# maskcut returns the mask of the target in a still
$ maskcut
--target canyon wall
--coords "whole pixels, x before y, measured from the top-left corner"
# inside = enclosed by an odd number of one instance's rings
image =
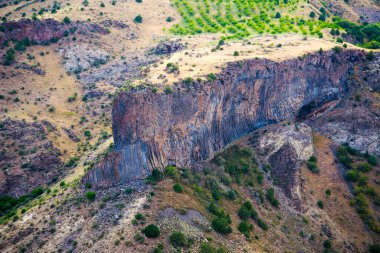
[[[188,166],[210,157],[229,143],[261,126],[310,114],[310,113],[345,97],[360,76],[367,62],[364,51],[344,51],[339,53],[331,52],[318,53],[291,60],[276,62],[264,59],[247,60],[228,64],[214,81],[194,82],[190,85],[184,83],[173,86],[173,94],[155,93],[148,89],[123,92],[117,96],[113,109],[113,131],[115,146],[115,152],[86,174],[83,180],[98,186],[118,184],[147,176],[153,168],[162,168],[167,165]]]

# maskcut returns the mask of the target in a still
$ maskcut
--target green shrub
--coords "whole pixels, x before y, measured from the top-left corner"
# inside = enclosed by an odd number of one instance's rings
[[[272,205],[272,206],[277,207],[279,206],[279,202],[278,201],[275,197],[274,190],[275,189],[271,188],[267,190],[266,196],[268,200]]]
[[[182,193],[183,190],[181,185],[177,183],[173,185],[173,190],[177,193]]]
[[[182,232],[176,231],[172,233],[169,238],[171,245],[177,248],[185,247],[187,245],[187,241],[184,234]]]
[[[250,219],[251,215],[251,210],[250,210],[245,206],[244,205],[240,207],[238,211],[238,215],[240,219],[244,220],[248,220],[249,217]]]
[[[231,229],[230,224],[226,218],[218,217],[212,220],[212,226],[215,231],[222,234],[227,234],[232,232],[232,227]]]
[[[146,217],[142,214],[141,213],[137,213],[136,215],[135,213],[135,219],[138,220],[144,220],[145,218]]]
[[[143,21],[143,19],[141,15],[139,15],[135,17],[134,20],[135,23],[142,23]]]
[[[373,155],[369,155],[367,158],[368,163],[371,165],[376,166],[378,163],[377,157]]]
[[[63,23],[66,24],[70,24],[71,22],[70,17],[69,19],[66,15],[63,20]]]
[[[216,80],[217,77],[216,76],[214,73],[209,73],[207,76],[208,81],[212,81]]]
[[[380,244],[374,244],[369,247],[369,252],[372,253],[380,253]]]
[[[44,189],[41,187],[36,187],[38,188],[34,188],[31,192],[32,197],[36,197],[44,193]]]
[[[96,197],[96,193],[92,191],[90,191],[85,194],[87,195],[85,195],[88,200],[92,202],[93,201],[94,201]]]
[[[191,85],[193,83],[193,79],[190,77],[188,77],[184,79],[184,84],[187,85]]]
[[[243,221],[239,223],[238,229],[239,231],[248,238],[251,230],[253,230],[253,225],[247,222]]]
[[[262,229],[265,231],[269,230],[268,229],[268,226],[267,225],[262,219],[258,218],[256,220],[257,225]]]
[[[368,163],[367,162],[364,162],[360,163],[356,165],[356,169],[362,172],[368,172],[372,170],[372,166]]]
[[[316,163],[314,162],[308,161],[307,164],[308,169],[312,172],[312,173],[317,174],[320,172],[319,168],[318,168]]]
[[[166,86],[164,89],[165,94],[172,94],[173,92],[173,88],[172,90],[171,86]]]
[[[325,240],[323,243],[324,248],[329,249],[331,249],[332,245],[332,241],[330,240]]]
[[[201,243],[200,248],[200,249],[199,253],[217,253],[217,249],[216,249],[209,244],[210,243],[203,243],[205,242]]]
[[[238,51],[234,51],[233,56],[239,56],[239,52]]]
[[[174,166],[167,166],[164,171],[165,175],[169,176],[170,177],[173,179],[178,179],[179,177],[177,168]]]
[[[158,227],[156,225],[152,224],[151,224],[147,226],[142,230],[142,231],[146,237],[151,238],[156,238],[160,235],[160,231]]]
[[[357,182],[357,181],[359,177],[359,175],[357,171],[355,170],[350,170],[346,173],[345,178],[348,181]]]
[[[136,233],[134,236],[134,240],[140,243],[144,243],[145,239],[144,238],[140,233]]]
[[[311,13],[310,11],[309,17],[314,19],[316,15],[314,11],[312,11]]]
[[[84,136],[86,136],[88,138],[92,137],[91,136],[91,131],[87,130],[84,131]]]
[[[15,59],[15,50],[11,48],[7,50],[3,60],[3,65],[8,66],[6,65],[11,65]]]
[[[275,18],[278,19],[282,16],[281,15],[278,11],[275,15]]]
[[[336,41],[339,43],[343,43],[344,42],[343,39],[344,38],[338,37]]]
[[[106,5],[102,2],[101,1],[100,7],[104,8],[105,6]]]
[[[324,204],[322,200],[318,200],[317,202],[317,206],[321,209],[325,208],[324,207]]]
[[[334,46],[333,49],[334,52],[338,54],[342,52],[342,48],[338,46]]]

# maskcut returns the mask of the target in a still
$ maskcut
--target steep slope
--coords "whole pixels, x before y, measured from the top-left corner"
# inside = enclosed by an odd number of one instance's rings
[[[234,63],[227,66],[215,81],[201,82],[195,81],[185,82],[174,88],[173,94],[155,93],[146,89],[121,93],[116,99],[113,110],[113,132],[116,152],[85,176],[84,181],[91,182],[95,185],[109,185],[126,182],[135,178],[144,178],[154,168],[161,168],[167,165],[186,166],[208,158],[229,143],[261,126],[305,115],[326,105],[332,105],[347,95],[350,90],[355,88],[353,81],[359,80],[367,61],[365,52],[355,51],[343,51],[308,55],[299,59],[277,63],[266,60],[253,60]]]

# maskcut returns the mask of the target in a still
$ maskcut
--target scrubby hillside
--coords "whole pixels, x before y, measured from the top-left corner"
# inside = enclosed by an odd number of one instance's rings
[[[379,133],[380,79],[378,50],[380,46],[379,3],[375,1],[259,0],[135,0],[131,1],[53,0],[0,0],[0,252],[201,252],[363,252],[379,250],[379,164],[380,144]]]

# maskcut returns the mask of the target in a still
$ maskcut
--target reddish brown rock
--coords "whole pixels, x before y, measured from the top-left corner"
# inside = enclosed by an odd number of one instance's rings
[[[185,84],[174,87],[174,94],[155,94],[149,90],[131,91],[122,93],[116,98],[113,110],[113,130],[115,145],[115,154],[106,159],[98,166],[86,174],[83,181],[89,181],[96,185],[105,185],[123,183],[133,179],[145,177],[154,168],[162,168],[167,165],[189,166],[199,161],[210,158],[214,153],[238,138],[264,125],[295,118],[300,114],[305,115],[332,101],[340,101],[354,88],[355,76],[359,77],[367,63],[364,52],[358,51],[345,51],[341,53],[328,52],[310,55],[298,59],[285,61],[279,63],[263,59],[245,61],[228,64],[215,81],[202,83],[196,82],[189,86]]]
[[[102,34],[106,34],[109,32],[102,27],[96,24],[79,22],[66,24],[50,18],[42,20],[30,20],[28,19],[16,21],[6,22],[1,25],[3,32],[0,32],[0,43],[7,40],[14,39],[19,41],[28,38],[32,42],[40,44],[43,43],[47,43],[55,39],[59,39],[65,36],[65,33],[69,32],[71,29],[78,30],[79,33],[83,34],[90,32]]]

